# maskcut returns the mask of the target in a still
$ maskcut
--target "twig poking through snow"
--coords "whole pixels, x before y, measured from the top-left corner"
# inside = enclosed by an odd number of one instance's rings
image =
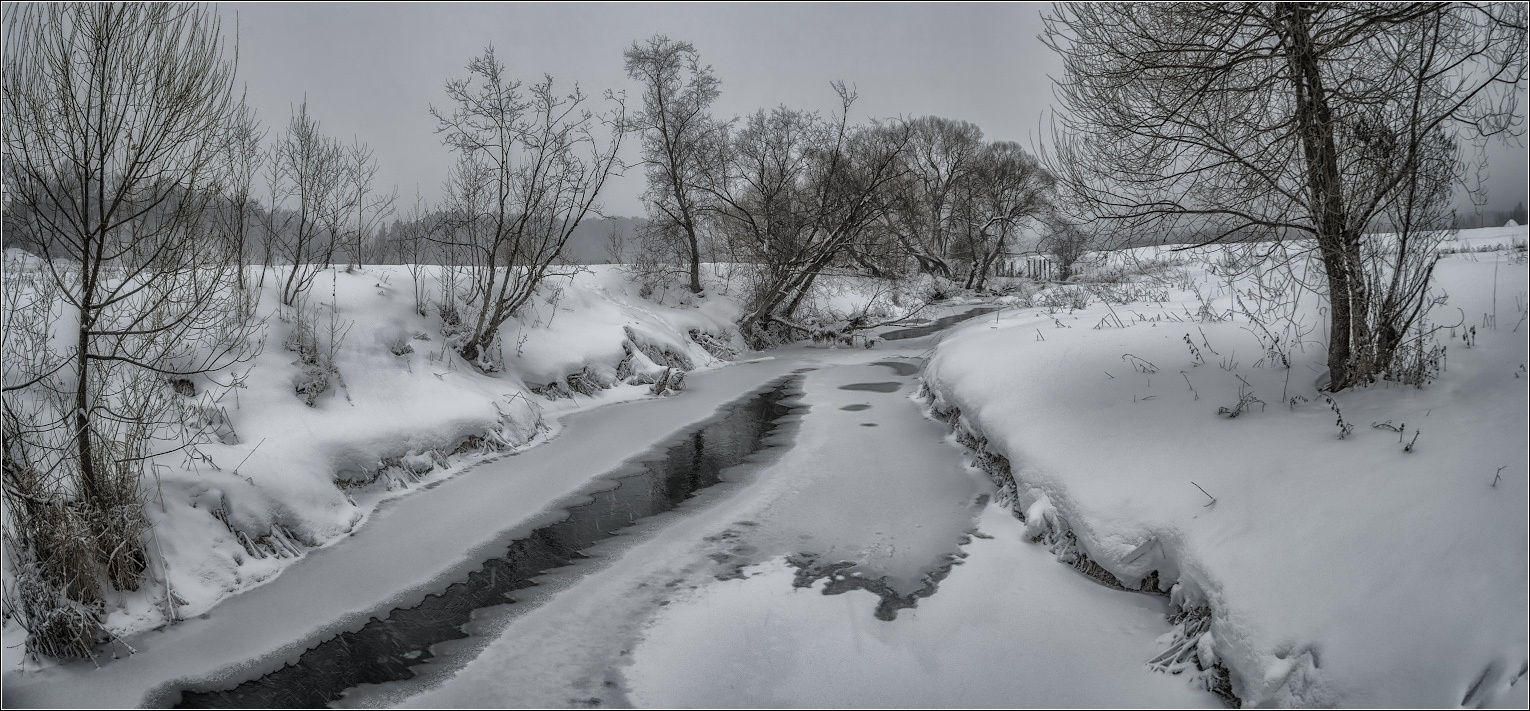
[[[1217,499],[1211,495],[1204,488],[1192,481],[1191,482],[1192,484],[1210,499],[1210,502],[1203,507],[1209,507],[1217,502]]]
[[[253,455],[253,453],[266,441],[264,437],[251,451],[236,467],[232,474],[237,475],[240,467]]]
[[[1150,362],[1129,353],[1125,353],[1120,357],[1127,362],[1139,373],[1150,374],[1156,373],[1158,370],[1156,366]]]
[[[1504,465],[1499,467],[1495,472],[1495,476],[1494,480],[1490,486],[1490,488],[1496,488],[1496,484],[1501,480],[1501,472],[1508,465]]]
[[[1412,452],[1421,431],[1421,430],[1415,428],[1415,433],[1412,439],[1404,448],[1404,452]]]

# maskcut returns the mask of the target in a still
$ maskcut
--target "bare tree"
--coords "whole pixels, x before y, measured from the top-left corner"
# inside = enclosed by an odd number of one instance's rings
[[[1390,369],[1396,343],[1424,308],[1429,224],[1449,225],[1449,219],[1416,219],[1446,209],[1443,200],[1418,200],[1438,193],[1460,166],[1456,142],[1520,132],[1516,88],[1525,80],[1526,10],[1523,4],[1111,4],[1059,6],[1046,20],[1045,41],[1062,55],[1066,67],[1057,87],[1063,106],[1051,163],[1077,204],[1095,216],[1152,229],[1208,230],[1214,242],[1231,236],[1313,240],[1330,306],[1328,366],[1332,391],[1363,384]],[[1413,236],[1384,249],[1367,245],[1400,208]],[[1368,262],[1367,255],[1394,254],[1394,259]],[[1384,271],[1367,278],[1367,263]]]
[[[372,148],[354,138],[353,143],[345,149],[344,172],[348,191],[347,198],[355,213],[355,222],[348,235],[347,246],[348,256],[352,265],[359,267],[365,264],[365,248],[384,221],[393,213],[397,195],[397,189],[387,193],[373,193],[373,183],[378,169]]]
[[[710,167],[706,163],[716,155],[715,144],[718,128],[706,110],[718,96],[720,83],[709,66],[703,66],[693,45],[658,35],[641,44],[636,42],[624,53],[627,76],[644,84],[643,109],[633,117],[633,126],[641,131],[648,186],[645,197],[649,210],[645,242],[671,253],[670,246],[678,246],[678,260],[688,262],[688,288],[694,293],[701,293],[700,270],[702,246],[699,234],[706,193],[698,187]]]
[[[427,208],[422,197],[417,193],[413,205],[402,221],[396,221],[391,235],[396,255],[410,273],[413,290],[415,311],[422,316],[426,315],[427,301],[421,276],[425,265],[435,258],[433,247],[444,221],[440,215],[431,213]]]
[[[984,144],[982,130],[974,124],[935,116],[925,116],[908,121],[911,139],[901,158],[906,167],[899,179],[889,184],[888,208],[882,215],[884,227],[891,232],[906,253],[915,258],[923,272],[951,279],[957,273],[950,263],[953,238],[960,226],[957,217],[957,190],[973,169]]]
[[[295,307],[309,289],[318,273],[332,263],[340,232],[339,222],[348,212],[348,201],[344,191],[345,159],[343,146],[335,139],[321,134],[319,122],[308,113],[306,98],[294,112],[285,131],[279,135],[271,149],[266,176],[271,205],[264,227],[266,263],[285,262],[287,271],[279,283],[281,304]]]
[[[1052,219],[1049,223],[1039,245],[1044,252],[1052,257],[1057,267],[1057,280],[1068,281],[1074,273],[1075,266],[1087,254],[1095,249],[1097,241],[1094,235],[1079,226],[1060,219]]]
[[[75,656],[95,643],[82,637],[100,608],[102,585],[134,590],[147,563],[141,483],[146,461],[164,446],[170,380],[213,373],[251,356],[251,320],[237,289],[237,259],[215,235],[213,214],[221,154],[235,108],[232,64],[225,60],[216,14],[208,7],[155,4],[38,4],[7,7],[5,14],[3,121],[6,156],[3,178],[10,195],[5,227],[27,235],[40,248],[34,278],[58,305],[41,311],[69,346],[41,372],[5,372],[5,495],[14,518],[7,529],[8,552],[28,562],[11,609],[35,629],[34,651]],[[73,603],[73,617],[35,606],[50,586]],[[53,627],[62,618],[81,623]]]
[[[221,169],[219,179],[227,205],[220,213],[220,230],[228,241],[229,249],[238,261],[236,283],[242,289],[246,287],[250,229],[259,214],[260,205],[252,192],[266,156],[261,145],[267,132],[262,129],[253,109],[241,100],[236,109],[225,136],[221,158]]]
[[[841,99],[841,114],[827,121],[817,114],[783,108],[752,114],[730,143],[726,170],[708,190],[716,200],[719,223],[739,256],[753,265],[753,284],[739,329],[751,346],[764,347],[796,335],[812,335],[814,330],[793,321],[794,314],[811,291],[816,278],[870,227],[883,207],[884,187],[906,170],[899,158],[911,135],[906,123],[875,127],[851,126],[847,116],[856,94],[838,82],[834,86]]]
[[[430,108],[446,144],[459,153],[458,167],[448,182],[448,206],[453,228],[446,246],[461,253],[471,291],[467,302],[474,310],[456,344],[460,355],[486,369],[493,365],[487,353],[498,337],[498,328],[531,299],[544,279],[555,273],[563,247],[580,222],[596,208],[597,195],[614,168],[626,118],[624,105],[615,94],[606,93],[614,108],[599,118],[586,107],[589,98],[576,88],[568,95],[559,95],[549,75],[525,91],[522,82],[510,77],[490,46],[467,65],[469,77],[446,82],[452,111]],[[597,125],[612,131],[607,142],[596,137]]]
[[[962,219],[971,264],[964,287],[968,289],[982,289],[994,263],[1007,249],[1011,239],[1022,225],[1049,212],[1054,178],[1035,158],[1016,143],[1000,141],[985,145],[974,161],[971,169],[957,187],[958,213]]]

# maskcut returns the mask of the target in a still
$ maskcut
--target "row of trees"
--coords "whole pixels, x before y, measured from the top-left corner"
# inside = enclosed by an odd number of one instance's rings
[[[658,270],[672,269],[694,293],[703,291],[698,269],[706,254],[749,266],[750,290],[740,328],[751,345],[762,346],[812,332],[794,318],[821,273],[838,264],[878,277],[897,277],[915,271],[960,281],[965,288],[983,289],[996,261],[1015,244],[1015,237],[1028,222],[1061,227],[1051,209],[1052,175],[1017,143],[984,141],[981,130],[969,123],[934,117],[849,123],[855,92],[841,82],[832,85],[840,101],[840,111],[829,116],[782,106],[728,121],[716,120],[708,111],[720,93],[720,82],[691,44],[659,36],[632,45],[625,53],[627,73],[643,85],[642,108],[633,117],[633,129],[640,131],[647,178],[648,221],[639,247]]]

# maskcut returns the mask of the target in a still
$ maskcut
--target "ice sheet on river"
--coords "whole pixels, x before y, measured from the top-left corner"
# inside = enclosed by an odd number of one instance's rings
[[[916,592],[935,590],[928,574],[946,569],[971,529],[986,482],[963,465],[960,452],[945,442],[943,426],[925,418],[909,397],[917,382],[910,369],[868,364],[825,365],[804,376],[802,403],[810,408],[799,424],[795,442],[774,461],[698,497],[683,516],[657,517],[650,531],[635,531],[625,549],[618,539],[588,567],[599,567],[538,607],[510,620],[476,658],[438,687],[406,701],[409,706],[566,705],[600,697],[605,704],[620,697],[620,679],[613,676],[646,622],[676,594],[736,575],[742,567],[791,555],[810,577],[835,573],[875,582],[885,595],[912,597]],[[353,704],[396,703],[403,684],[358,694]],[[903,384],[894,392],[843,390],[840,386],[865,382],[889,382],[890,377]],[[847,404],[868,404],[864,411],[843,411]],[[879,623],[869,608],[864,614],[868,623]],[[860,427],[869,420],[880,427]]]
[[[1003,509],[991,505],[980,518],[983,535],[965,547],[969,556],[941,585],[939,593],[887,623],[871,618],[877,600],[861,590],[837,596],[820,595],[823,581],[808,589],[792,587],[793,569],[778,559],[747,569],[745,578],[716,582],[665,608],[631,655],[624,672],[628,701],[639,707],[839,707],[1151,707],[1218,708],[1221,702],[1177,677],[1149,672],[1143,661],[1156,653],[1154,638],[1168,631],[1163,598],[1105,588],[1056,561],[1045,548],[1024,542],[1024,526]]]
[[[683,515],[663,514],[623,544],[618,538],[565,581],[549,580],[561,592],[492,630],[497,636],[455,674],[438,674],[424,694],[401,685],[358,693],[347,705],[396,704],[413,707],[572,706],[921,706],[1045,704],[1215,706],[1218,701],[1174,677],[1152,674],[1144,662],[1159,651],[1155,639],[1169,629],[1161,599],[1104,589],[1024,540],[1023,526],[997,509],[979,507],[988,485],[944,439],[944,429],[907,400],[916,381],[884,365],[827,365],[805,377],[803,402],[811,407],[800,423],[795,444],[778,459],[699,496]],[[913,607],[879,619],[890,597],[911,596],[916,591],[934,592]],[[846,384],[888,381],[889,375],[907,383],[893,393],[841,389]],[[834,597],[818,593],[859,580],[876,583]],[[971,540],[979,511],[995,540]],[[967,564],[952,566],[966,542]]]

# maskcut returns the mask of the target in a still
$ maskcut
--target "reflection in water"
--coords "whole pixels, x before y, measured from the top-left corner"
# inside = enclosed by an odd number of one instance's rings
[[[358,631],[342,633],[307,651],[293,664],[232,689],[183,692],[180,707],[321,707],[342,697],[344,691],[355,686],[413,678],[412,667],[431,658],[430,645],[468,636],[461,629],[476,609],[513,602],[512,592],[536,585],[532,578],[585,556],[579,553],[638,520],[672,509],[699,490],[720,482],[722,472],[769,445],[767,438],[795,409],[796,382],[794,378],[733,405],[723,415],[675,441],[659,445],[637,473],[617,477],[617,486],[581,498],[590,500],[569,507],[567,517],[512,543],[505,555],[485,562],[483,567],[415,606],[388,612],[385,619],[374,618]]]

